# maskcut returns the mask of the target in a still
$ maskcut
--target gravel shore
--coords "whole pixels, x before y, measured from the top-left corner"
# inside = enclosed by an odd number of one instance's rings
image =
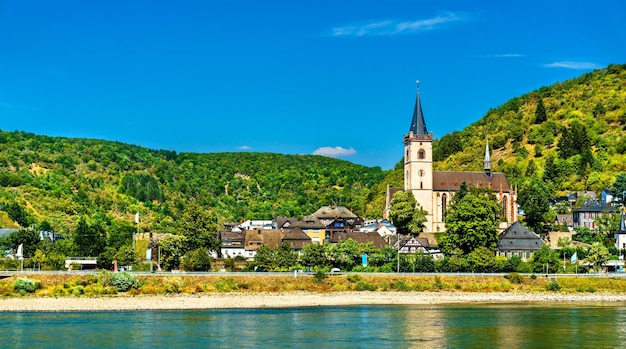
[[[545,293],[518,293],[514,292],[500,293],[436,292],[377,292],[346,292],[324,293],[295,292],[281,293],[224,293],[193,295],[151,296],[120,296],[88,298],[69,297],[65,298],[29,297],[0,299],[0,312],[50,311],[54,312],[77,311],[151,310],[175,310],[242,308],[265,308],[360,305],[418,305],[460,303],[561,303],[565,302],[626,304],[626,294],[579,293],[575,294]]]

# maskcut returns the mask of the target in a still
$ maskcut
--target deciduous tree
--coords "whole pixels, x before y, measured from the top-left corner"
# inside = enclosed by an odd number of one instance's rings
[[[470,188],[470,191],[458,201],[453,200],[450,206],[449,211],[445,219],[446,226],[446,230],[440,243],[443,252],[449,254],[455,249],[460,249],[463,254],[467,254],[479,247],[485,247],[494,252],[497,242],[497,228],[499,221],[499,217],[500,207],[495,197],[491,191],[478,188]]]
[[[414,234],[423,231],[427,212],[417,203],[413,194],[411,191],[397,191],[394,195],[391,201],[389,217],[400,233],[407,234]]]

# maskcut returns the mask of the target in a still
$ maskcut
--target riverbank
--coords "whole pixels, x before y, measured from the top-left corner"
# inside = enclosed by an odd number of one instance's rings
[[[626,294],[596,293],[579,293],[573,294],[534,292],[529,293],[511,292],[474,293],[470,292],[417,292],[377,291],[318,293],[295,291],[293,292],[267,293],[245,293],[235,292],[197,295],[182,294],[166,296],[162,295],[140,295],[136,296],[120,295],[105,297],[24,297],[0,299],[0,312],[20,312],[43,311],[57,312],[80,311],[159,310],[185,310],[208,309],[305,307],[367,305],[427,305],[432,304],[477,303],[538,303],[549,304],[575,302],[583,303],[606,304],[626,303]]]

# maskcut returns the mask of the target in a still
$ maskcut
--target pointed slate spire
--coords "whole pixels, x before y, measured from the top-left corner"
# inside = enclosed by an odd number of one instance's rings
[[[484,170],[486,175],[489,176],[491,175],[491,169],[490,154],[489,150],[488,137],[486,139],[486,144],[484,160]]]
[[[428,135],[427,129],[422,110],[419,91],[419,81],[416,81],[417,85],[416,101],[415,104],[412,120],[409,132],[413,132],[414,135]]]

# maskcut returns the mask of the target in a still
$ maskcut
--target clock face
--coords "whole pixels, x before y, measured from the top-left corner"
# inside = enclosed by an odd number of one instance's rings
[[[425,173],[424,170],[420,169],[418,172],[418,174],[420,177],[424,176]]]

